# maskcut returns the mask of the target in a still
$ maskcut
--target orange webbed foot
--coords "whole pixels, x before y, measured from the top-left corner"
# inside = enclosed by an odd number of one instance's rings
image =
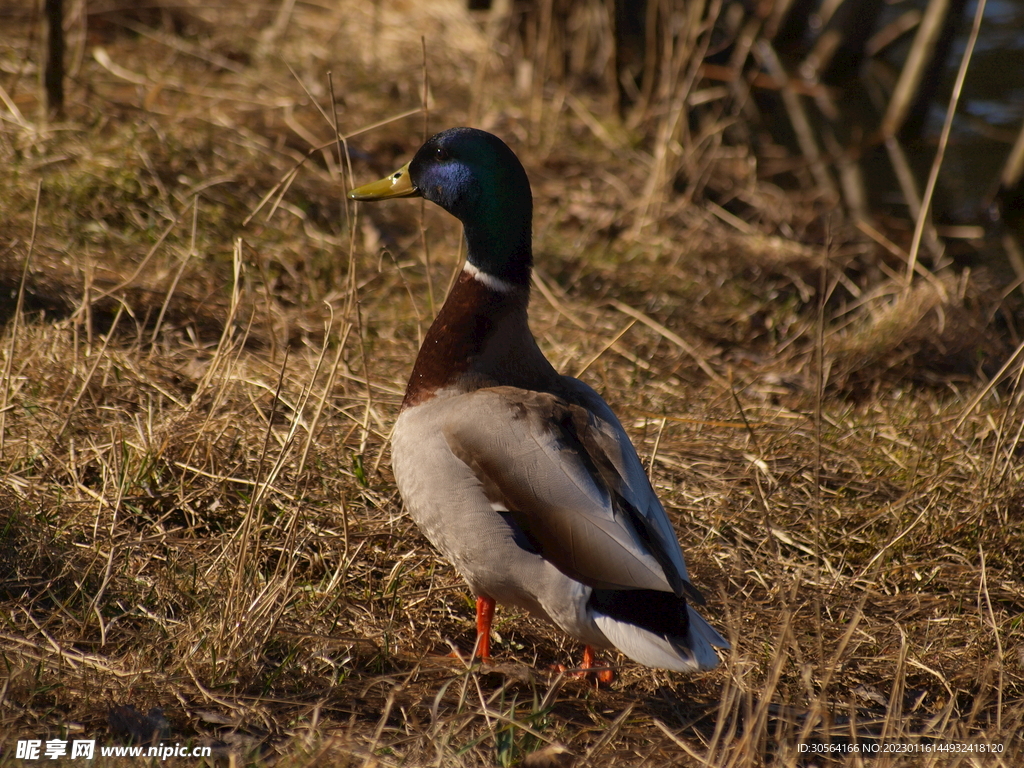
[[[586,645],[584,649],[583,660],[579,668],[573,671],[569,671],[564,665],[554,665],[554,668],[558,671],[569,676],[577,678],[588,678],[593,677],[598,684],[602,683],[609,684],[615,680],[615,671],[606,667],[598,667],[595,663],[596,655],[592,646]]]

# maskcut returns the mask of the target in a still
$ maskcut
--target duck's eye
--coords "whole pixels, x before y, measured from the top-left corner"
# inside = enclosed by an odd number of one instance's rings
[[[449,152],[445,148],[441,147],[437,147],[434,151],[434,156],[437,161],[444,161],[450,158]]]

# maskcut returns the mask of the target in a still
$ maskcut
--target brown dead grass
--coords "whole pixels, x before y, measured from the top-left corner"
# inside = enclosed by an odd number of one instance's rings
[[[0,125],[3,298],[0,531],[0,765],[14,765],[13,738],[127,740],[116,707],[162,708],[173,741],[209,744],[223,760],[284,765],[511,765],[550,742],[563,745],[579,765],[810,765],[800,743],[1002,744],[1004,753],[831,754],[840,765],[1016,765],[1024,751],[1024,560],[1020,364],[1014,357],[1020,311],[982,276],[944,273],[903,290],[901,266],[874,244],[821,220],[819,201],[788,195],[757,179],[746,156],[709,129],[704,140],[682,137],[696,181],[680,194],[646,186],[657,158],[658,118],[621,128],[604,104],[537,89],[530,109],[516,108],[500,42],[506,29],[467,18],[458,3],[298,4],[283,16],[260,5],[183,3],[138,14],[90,6],[89,36],[71,44],[74,67],[67,123],[38,123],[28,18],[9,10],[13,35],[3,44],[1,84],[17,108]],[[340,130],[350,138],[352,178],[376,178],[410,155],[420,134],[421,34],[426,36],[432,89],[431,130],[468,120],[500,132],[522,156],[535,185],[539,271],[532,315],[535,333],[555,365],[596,385],[625,420],[675,522],[712,619],[734,643],[721,670],[691,679],[622,662],[616,684],[599,690],[546,671],[578,651],[552,628],[506,610],[498,613],[498,665],[472,669],[447,654],[471,650],[472,608],[467,590],[403,515],[388,465],[387,438],[415,350],[457,261],[458,229],[438,210],[423,211],[431,259],[425,268],[416,203],[347,210],[340,201],[351,180],[333,152],[327,71],[333,73]],[[701,188],[740,195],[756,214],[742,222],[701,201]]]

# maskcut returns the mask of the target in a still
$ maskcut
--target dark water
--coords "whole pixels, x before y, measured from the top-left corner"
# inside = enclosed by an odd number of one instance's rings
[[[974,244],[988,258],[1001,259],[1000,233],[1005,225],[1024,235],[1024,211],[1016,210],[1022,203],[999,195],[998,181],[1013,144],[1024,123],[1024,0],[988,0],[953,124],[949,143],[939,178],[934,208],[935,221],[983,226],[986,231],[986,242]],[[978,6],[977,0],[972,0],[964,7],[939,85],[928,106],[919,136],[908,141],[906,149],[923,188],[937,147],[952,90]],[[894,68],[901,67],[913,38],[913,32],[885,52],[884,57]],[[924,2],[896,2],[887,7],[882,24],[913,8],[924,10]],[[898,188],[890,187],[879,195],[882,205],[903,200]],[[869,165],[889,164],[883,149],[867,160]]]
[[[946,255],[961,266],[984,265],[1006,280],[1017,279],[1008,254],[1014,250],[1024,254],[1024,183],[1003,191],[999,181],[1024,121],[1024,0],[987,0],[930,208]],[[896,175],[892,157],[881,136],[880,126],[930,0],[793,0],[789,12],[774,41],[790,72],[815,73],[815,54],[832,33],[842,41],[833,58],[825,57],[820,79],[833,93],[835,109],[822,110],[822,103],[805,98],[810,118],[824,137],[830,131],[840,146],[850,148],[863,176],[869,214],[889,237],[908,247],[915,219]],[[948,14],[932,59],[897,138],[915,178],[918,197],[923,194],[942,132],[951,95],[979,6],[979,0],[949,0]],[[786,107],[777,93],[754,94],[771,135],[799,155],[800,151]],[[919,22],[873,55],[866,54],[880,32],[916,13]],[[921,258],[928,265],[934,248]]]

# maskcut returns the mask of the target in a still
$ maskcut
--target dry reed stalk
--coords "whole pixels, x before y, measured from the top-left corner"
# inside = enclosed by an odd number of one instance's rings
[[[877,55],[907,32],[914,28],[921,22],[922,16],[921,12],[915,8],[903,13],[895,20],[873,34],[865,44],[865,53],[869,58]]]
[[[486,86],[488,76],[491,72],[497,58],[495,49],[500,43],[500,35],[508,25],[512,10],[512,0],[491,0],[484,28],[484,33],[487,43],[484,53],[478,58],[470,91],[471,95],[467,112],[467,125],[473,126],[480,125],[485,113],[484,97],[487,91]]]
[[[1024,418],[1021,418],[1021,406],[1024,399],[1024,389],[1020,386],[1024,377],[1024,366],[1018,366],[1007,405],[1003,408],[991,450],[991,458],[985,475],[984,492],[986,496],[1006,481],[1006,476],[1014,465],[1013,458],[1024,434]],[[995,477],[996,467],[1000,458],[1004,459],[1003,467],[998,478]],[[1013,433],[1008,445],[1004,445],[1005,436],[1011,432]],[[1014,431],[1014,424],[1018,425]]]
[[[571,93],[566,93],[565,102],[577,117],[608,150],[614,153],[626,151],[623,141],[615,139],[607,127],[599,121],[586,105]]]
[[[791,651],[793,642],[792,631],[793,613],[787,611],[782,618],[781,626],[775,640],[775,646],[767,677],[756,700],[752,700],[747,704],[749,711],[743,730],[734,743],[727,745],[726,753],[728,757],[722,764],[727,768],[754,764],[765,751],[765,743],[772,700],[779,686],[783,669]],[[794,592],[798,582],[794,581]]]
[[[1000,176],[1000,183],[1003,188],[1009,190],[1019,184],[1024,176],[1024,124],[1021,129],[1006,160],[1004,167]]]
[[[531,145],[538,146],[543,142],[543,123],[546,110],[546,101],[544,97],[544,90],[550,74],[549,68],[555,42],[553,38],[555,32],[554,17],[554,0],[541,0],[536,16],[535,42],[531,64],[532,77],[528,115],[529,119],[529,137]]]
[[[853,151],[844,149],[840,144],[831,126],[823,126],[821,133],[828,154],[833,158],[838,174],[841,197],[855,222],[870,220],[870,212],[867,187],[862,169]]]
[[[174,274],[154,324],[150,339],[150,357],[152,357],[167,310],[175,291],[179,284],[182,275],[191,258],[198,255],[196,248],[196,242],[198,226],[199,196],[193,198],[192,204],[193,210],[193,217],[190,242],[189,247],[182,258],[178,269]]]
[[[677,346],[693,359],[705,374],[713,381],[724,389],[729,389],[729,383],[709,365],[705,357],[699,354],[694,347],[679,336],[647,315],[617,300],[612,300],[611,305],[617,310],[643,323]]]
[[[931,203],[950,134],[953,120],[973,53],[980,31],[986,0],[979,0],[967,45],[964,51],[950,98],[936,153],[931,168],[920,210],[916,221],[905,278],[905,284],[908,290],[914,274],[914,269],[927,219],[930,215]],[[939,3],[942,0],[932,0]]]
[[[929,248],[936,264],[940,259],[944,249],[931,222],[930,211],[923,208],[921,198],[914,175],[901,144],[896,136],[892,136],[885,139],[885,146],[912,219],[916,222],[924,215],[926,220],[926,227],[924,231],[927,236],[925,241]],[[908,254],[907,264],[909,269],[917,270],[917,259],[913,260],[913,266]]]
[[[30,122],[26,120],[6,89],[0,83],[0,101],[6,108],[8,112],[10,120],[23,130],[32,130],[33,128]]]
[[[427,283],[428,305],[430,316],[433,317],[436,313],[436,305],[433,281],[433,274],[429,244],[426,235],[426,200],[421,197],[420,202],[420,211],[419,226],[422,246],[423,260]],[[422,136],[422,143],[426,143],[430,135],[428,132],[429,122],[429,79],[426,38],[421,35],[422,55],[422,111],[423,115]]]
[[[306,464],[310,449],[316,436],[321,418],[328,399],[333,391],[334,385],[345,348],[347,338],[352,328],[351,323],[345,323],[340,339],[337,344],[337,351],[326,382],[321,392],[314,415],[310,423],[297,469],[297,474],[301,474]],[[325,328],[325,344],[321,356],[317,363],[317,370],[319,370],[322,360],[322,354],[326,352],[326,343],[329,338],[334,327],[334,317],[333,309],[328,305],[331,317]]]
[[[650,172],[646,179],[635,219],[630,231],[633,238],[638,237],[649,224],[660,217],[660,212],[673,178],[679,167],[689,161],[693,148],[686,135],[688,131],[687,110],[688,98],[701,70],[701,64],[710,42],[710,33],[721,11],[722,0],[690,0],[683,4],[679,17],[685,18],[684,32],[678,31],[673,23],[662,23],[661,45],[663,60],[660,66],[661,77],[657,91],[659,102],[667,106],[664,116],[657,120]],[[676,17],[674,5],[670,0],[664,0],[666,21]]]
[[[857,221],[856,227],[892,255],[900,259],[909,266],[910,262],[908,253],[868,223],[864,221]],[[944,290],[941,283],[932,272],[918,262],[911,267],[917,275],[932,283],[937,289]]]
[[[827,700],[832,693],[833,680],[852,641],[857,629],[864,618],[864,608],[868,599],[868,592],[864,591],[857,605],[844,633],[826,662],[824,654],[818,657],[823,661],[819,669],[821,677],[818,683],[818,695],[814,697],[806,718],[797,738],[797,743],[806,743],[811,736],[815,725],[823,720],[831,708]],[[851,736],[856,737],[856,732],[852,732]]]
[[[269,189],[252,209],[242,223],[246,226],[271,199],[276,199],[272,209],[266,219],[272,218],[288,189],[295,180],[299,171],[311,157],[336,143],[338,139],[332,139],[307,150],[303,157],[299,160]],[[355,137],[417,114],[421,112],[422,107],[416,107],[385,118],[352,131],[340,137],[343,143]]]
[[[116,331],[118,323],[126,306],[123,302],[118,304],[118,309],[111,324],[110,329],[104,338],[103,343],[84,379],[82,384],[70,406],[66,415],[60,426],[53,435],[54,443],[59,442],[70,423],[85,394],[89,389],[99,365],[105,361],[105,353]]]
[[[280,371],[276,389],[258,457],[252,491],[238,527],[228,541],[224,551],[231,564],[231,577],[217,639],[221,657],[233,662],[236,656],[235,652],[244,641],[251,640],[255,627],[254,616],[255,602],[247,592],[249,585],[256,583],[249,570],[255,570],[255,561],[261,554],[263,547],[263,526],[255,524],[256,509],[260,506],[261,488],[265,488],[263,473],[273,431],[274,419],[280,399],[288,357],[287,350]]]
[[[979,559],[979,611],[991,628],[995,644],[996,656],[995,661],[998,671],[998,682],[996,690],[996,698],[995,717],[997,730],[1002,731],[1003,725],[1002,721],[1004,708],[1003,694],[1004,686],[1004,648],[1000,635],[999,626],[992,607],[992,600],[989,588],[985,554],[983,547],[980,543],[978,547]]]
[[[276,13],[273,23],[263,29],[260,34],[259,39],[260,44],[257,50],[257,57],[268,55],[274,47],[276,42],[285,32],[292,17],[297,0],[281,0]]]
[[[206,396],[215,378],[224,366],[230,352],[230,347],[235,344],[235,319],[241,303],[242,291],[241,281],[242,275],[242,240],[239,236],[235,241],[233,251],[231,296],[227,315],[221,335],[213,354],[190,402],[188,410],[192,410],[197,407],[202,397]],[[214,398],[215,406],[224,395],[227,380],[226,374]],[[217,407],[211,407],[207,414],[204,427],[199,430],[200,435],[205,431],[205,427],[212,419]],[[199,446],[196,440],[186,457],[184,464],[190,464],[192,456]],[[253,313],[247,326],[246,335],[251,327]]]
[[[42,189],[42,179],[37,182],[30,238],[22,269],[10,332],[10,345],[7,350],[2,377],[2,400],[0,400],[0,460],[3,460],[7,434],[6,423],[9,400],[13,386],[11,378],[19,325],[21,321],[24,304],[25,290],[32,255],[35,245],[39,211]]]
[[[733,102],[731,114],[739,116],[750,110],[751,106],[749,102],[750,86],[757,79],[756,75],[752,75],[753,81],[742,76],[753,47],[763,30],[763,21],[759,19],[749,19],[744,27],[736,42],[735,49],[730,57],[729,68],[732,72],[732,76],[727,80],[733,92]]]
[[[618,714],[611,724],[606,728],[601,736],[590,748],[584,758],[584,764],[594,765],[593,761],[602,750],[615,739],[622,729],[627,721],[633,713],[635,705],[631,704]]]
[[[578,328],[582,330],[588,330],[592,327],[556,297],[548,280],[541,269],[535,268],[532,274],[532,281],[549,305]],[[651,370],[651,365],[617,341],[612,344],[610,348],[639,368],[645,370]]]
[[[619,331],[597,352],[589,358],[572,374],[574,378],[581,378],[586,371],[610,349],[612,349],[619,341],[637,322],[637,318],[633,318]]]
[[[895,137],[905,121],[918,90],[925,71],[931,60],[949,9],[950,0],[929,0],[928,4],[909,53],[902,70],[882,121],[880,130],[885,140]]]
[[[843,42],[843,32],[838,29],[831,29],[825,28],[801,63],[797,66],[797,70],[805,80],[816,82],[828,68]],[[819,13],[823,28],[828,24],[823,14]],[[835,119],[837,115],[829,114],[830,119]]]
[[[805,160],[817,185],[819,194],[826,200],[839,201],[840,197],[836,185],[823,160],[815,137],[805,110],[797,95],[789,85],[790,80],[770,43],[762,39],[754,48],[764,66],[781,86],[779,91]]]

